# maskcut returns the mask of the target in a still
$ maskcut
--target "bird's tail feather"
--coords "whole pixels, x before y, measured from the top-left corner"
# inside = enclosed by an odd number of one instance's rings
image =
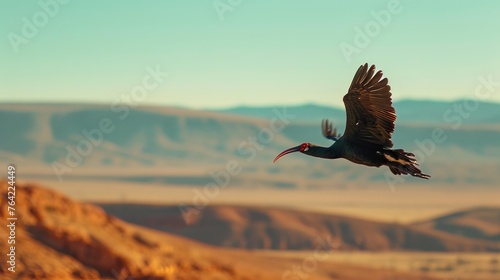
[[[401,149],[394,150],[385,150],[383,154],[387,160],[387,164],[393,174],[398,175],[404,174],[405,175],[409,175],[425,179],[429,179],[431,176],[427,174],[422,173],[418,166],[418,164],[413,153],[408,153]]]

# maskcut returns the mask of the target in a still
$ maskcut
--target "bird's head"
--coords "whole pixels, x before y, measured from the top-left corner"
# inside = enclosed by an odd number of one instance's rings
[[[290,153],[297,152],[299,152],[307,154],[307,153],[312,145],[309,143],[302,143],[301,145],[294,147],[288,149],[282,152],[278,155],[276,157],[273,162],[273,163],[277,161],[280,158]]]

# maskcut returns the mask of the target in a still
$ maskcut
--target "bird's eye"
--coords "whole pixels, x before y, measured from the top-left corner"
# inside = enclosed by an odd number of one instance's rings
[[[307,143],[303,143],[301,146],[301,151],[306,151],[308,147],[308,144]]]

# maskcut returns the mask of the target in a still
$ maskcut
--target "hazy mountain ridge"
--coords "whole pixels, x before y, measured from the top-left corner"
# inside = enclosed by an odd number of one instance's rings
[[[158,167],[171,167],[203,170],[223,168],[231,160],[237,161],[244,169],[245,175],[257,172],[276,175],[283,172],[313,179],[325,178],[341,170],[349,181],[358,178],[365,180],[385,180],[384,171],[353,165],[343,160],[327,162],[299,155],[290,155],[273,166],[272,159],[284,149],[305,142],[326,146],[333,143],[321,136],[320,122],[305,123],[298,117],[282,120],[283,116],[290,113],[289,109],[277,108],[267,110],[277,122],[255,118],[211,112],[165,107],[144,107],[115,110],[111,106],[86,104],[82,105],[70,104],[5,104],[0,106],[0,130],[9,132],[1,136],[0,157],[3,161],[23,164],[28,169],[32,166],[40,165],[49,166],[55,162],[72,168],[71,164],[84,168],[89,167],[109,168]],[[500,138],[500,126],[463,125],[455,129],[444,126],[407,124],[398,121],[394,135],[395,147],[411,151],[426,158],[420,160],[423,170],[431,168],[441,174],[432,179],[447,182],[493,183],[498,178],[497,169],[500,157],[498,142]],[[274,185],[296,185],[293,179],[284,177]],[[315,171],[297,167],[316,161]],[[460,177],[445,175],[452,168],[460,172]],[[435,129],[441,130],[438,143],[433,137]],[[154,178],[137,178],[138,181],[159,180]],[[339,131],[343,131],[343,126],[339,124]],[[48,176],[56,177],[51,171]],[[65,172],[69,176],[75,173]],[[272,130],[273,126],[281,129]],[[205,178],[208,171],[203,171]]]
[[[237,139],[229,136],[233,133],[239,133],[245,135],[256,135],[260,127],[264,126],[262,121],[249,120],[242,118],[226,118],[224,115],[171,108],[149,108],[133,110],[122,119],[120,115],[116,114],[106,106],[86,106],[82,109],[63,108],[68,105],[56,106],[53,112],[47,112],[43,105],[37,110],[38,106],[34,105],[34,109],[27,111],[17,111],[13,105],[7,109],[0,107],[0,127],[11,133],[4,135],[0,149],[25,156],[37,156],[41,162],[51,163],[67,153],[66,146],[70,145],[74,150],[81,140],[85,140],[87,135],[99,142],[94,148],[103,154],[118,154],[122,153],[122,157],[148,164],[151,159],[157,160],[179,158],[189,158],[194,156],[201,161],[207,158],[214,161],[221,152],[230,153],[235,151],[227,151],[228,146],[235,146]],[[109,120],[111,133],[97,132],[103,119]]]
[[[473,99],[465,99],[453,101],[409,100],[404,100],[393,102],[393,105],[396,111],[398,122],[448,125],[458,123],[457,117],[460,117],[461,122],[465,124],[500,124],[500,103],[495,103],[485,102]],[[323,119],[329,119],[339,124],[344,125],[346,116],[344,107],[338,107],[313,104],[286,106],[288,112],[297,116],[297,119],[303,122],[317,122]],[[271,117],[270,111],[274,108],[278,108],[281,106],[239,106],[231,108],[214,110],[218,112],[229,113],[234,115],[247,116],[267,119]]]

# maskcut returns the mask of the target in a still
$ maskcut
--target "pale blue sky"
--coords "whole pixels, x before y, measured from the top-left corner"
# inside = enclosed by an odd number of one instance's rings
[[[56,0],[26,1],[2,1],[0,7],[0,101],[89,102],[110,103],[129,93],[147,75],[146,66],[158,66],[171,75],[157,88],[148,94],[145,103],[200,108],[213,108],[240,105],[297,104],[308,102],[329,105],[342,105],[342,98],[358,66],[365,62],[376,64],[389,79],[395,101],[408,98],[451,100],[473,96],[478,77],[491,75],[495,81],[500,81],[500,1],[418,1],[400,0],[399,13],[392,13],[390,22],[373,33],[370,42],[348,60],[339,48],[342,43],[354,45],[355,27],[362,29],[375,22],[373,12],[386,11],[389,1],[365,1],[243,0],[220,18],[212,0],[196,1],[177,0],[161,1],[70,1],[60,7],[33,36],[13,48],[12,37],[23,36],[24,16],[33,24],[33,16],[43,23],[40,4]],[[488,100],[500,102],[500,87]],[[224,3],[237,1],[219,0]]]

